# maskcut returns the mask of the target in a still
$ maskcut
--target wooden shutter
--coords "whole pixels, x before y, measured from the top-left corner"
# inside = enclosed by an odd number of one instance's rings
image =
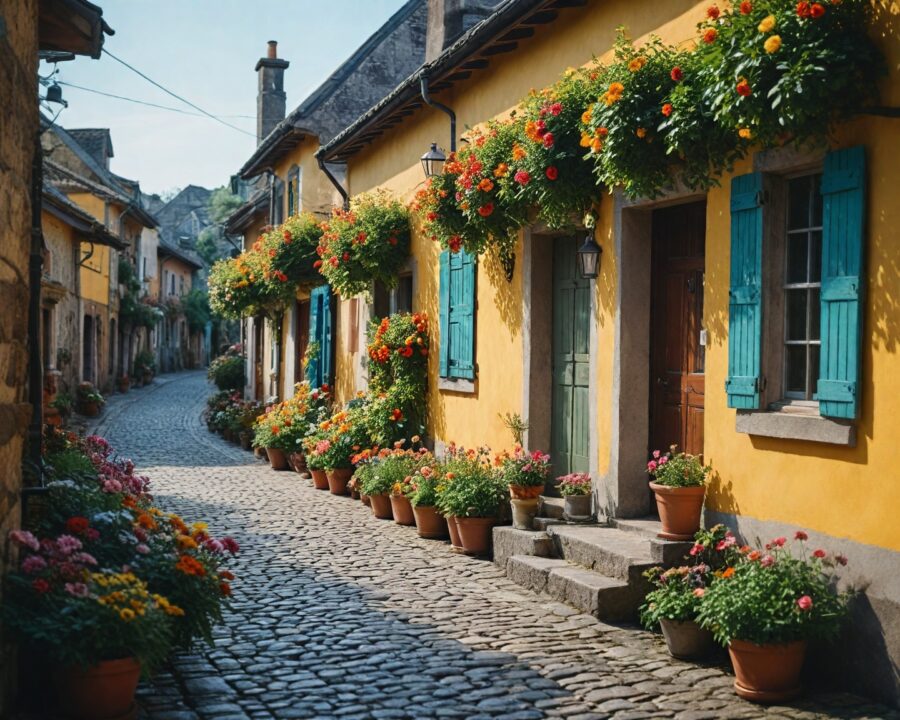
[[[762,174],[757,172],[733,178],[731,186],[731,238],[729,324],[729,356],[726,389],[729,407],[743,409],[759,408],[761,387],[762,261],[763,220],[762,215]]]
[[[457,378],[474,379],[474,321],[475,299],[475,264],[473,256],[461,251],[450,255],[449,266],[450,281],[449,286],[450,293],[449,316],[449,376]]]
[[[820,362],[817,396],[822,416],[855,419],[859,412],[862,322],[863,271],[863,240],[865,213],[865,154],[862,145],[834,152],[826,156],[821,188],[823,199],[823,228],[821,294],[821,339]]]
[[[306,371],[306,376],[312,387],[319,387],[322,383],[321,367],[322,347],[320,339],[322,323],[322,306],[320,288],[316,288],[311,291],[309,305],[310,309],[309,328],[309,336],[311,341],[319,344],[319,352],[316,357],[310,359]]]
[[[332,305],[333,298],[328,284],[316,289],[321,291],[321,325],[320,329],[321,335],[321,375],[323,383],[331,383],[333,378],[334,336]]]
[[[448,378],[449,368],[449,346],[450,332],[449,328],[450,296],[450,251],[444,251],[440,254],[439,263],[439,330],[440,334],[439,357],[439,376]]]

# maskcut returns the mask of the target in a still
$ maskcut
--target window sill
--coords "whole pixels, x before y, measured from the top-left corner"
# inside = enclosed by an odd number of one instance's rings
[[[466,379],[440,377],[438,380],[438,390],[453,392],[464,394],[475,394],[475,381]]]
[[[799,412],[797,408],[787,408],[770,411],[737,411],[735,431],[757,436],[785,439],[800,440],[852,447],[856,447],[856,429],[853,424],[822,417],[806,408]]]

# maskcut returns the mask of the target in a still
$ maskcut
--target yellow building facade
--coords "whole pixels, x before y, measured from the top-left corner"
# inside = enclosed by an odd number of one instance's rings
[[[858,634],[878,646],[867,673],[855,673],[858,687],[891,700],[899,696],[896,677],[871,667],[894,667],[900,660],[900,529],[890,510],[900,505],[900,483],[893,459],[900,423],[889,401],[900,392],[900,313],[900,219],[895,201],[900,143],[896,118],[865,115],[838,127],[827,148],[800,152],[786,148],[752,153],[708,193],[674,191],[655,201],[629,201],[613,188],[603,193],[595,236],[603,251],[599,276],[591,282],[582,351],[586,406],[583,410],[585,468],[593,477],[598,508],[607,517],[641,517],[652,511],[645,468],[649,451],[679,440],[665,435],[667,427],[679,427],[681,442],[714,467],[706,511],[707,522],[725,521],[750,541],[769,539],[803,527],[816,545],[851,557],[848,579],[867,588],[867,602],[855,620]],[[814,206],[828,153],[861,146],[865,159],[864,295],[858,418],[844,421],[821,417],[810,387],[815,339],[803,345],[805,376],[793,346],[780,349],[781,312],[774,303],[763,332],[764,410],[752,412],[731,409],[727,394],[733,179],[758,170],[792,204],[809,187]],[[557,430],[552,405],[554,318],[550,311],[553,257],[562,243],[581,243],[585,230],[556,234],[534,224],[519,234],[513,278],[508,282],[498,260],[487,254],[478,260],[474,330],[475,380],[462,382],[439,377],[438,352],[430,354],[428,430],[437,448],[452,441],[467,446],[509,447],[512,439],[500,416],[517,412],[530,423],[527,439],[531,449],[551,450]],[[676,0],[664,4],[623,0],[555,11],[553,20],[517,41],[518,47],[504,54],[457,49],[457,67],[433,66],[435,85],[468,60],[490,57],[486,69],[446,82],[434,98],[454,110],[460,129],[505,117],[530,90],[552,84],[568,68],[608,59],[620,24],[639,45],[657,34],[665,43],[691,43],[710,3]],[[425,181],[419,159],[433,141],[446,146],[449,130],[445,113],[423,106],[388,128],[377,123],[402,105],[385,105],[382,117],[377,108],[324,148],[321,158],[347,161],[350,195],[382,188],[409,202]],[[655,256],[677,241],[695,246],[686,282],[696,327],[683,330],[693,371],[683,420],[673,426],[659,421],[654,406],[667,379],[656,364],[666,304],[659,304]],[[435,345],[439,346],[440,247],[415,227],[412,245],[413,309],[429,313]],[[889,3],[876,3],[874,37],[892,70],[881,84],[881,104],[900,106],[900,39]],[[365,386],[358,370],[365,345],[353,347],[340,335],[337,340],[336,387],[344,400]],[[851,643],[843,658],[848,666],[862,660],[860,645]],[[814,219],[789,233],[819,233]],[[340,300],[339,316],[361,300]],[[668,267],[682,266],[680,257],[668,260]]]

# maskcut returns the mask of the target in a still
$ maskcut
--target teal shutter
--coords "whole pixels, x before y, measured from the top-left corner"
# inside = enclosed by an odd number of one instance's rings
[[[322,292],[321,302],[322,306],[321,316],[322,320],[321,325],[321,371],[323,383],[331,383],[333,379],[334,339],[332,305],[332,296],[329,285],[325,285],[320,288]]]
[[[449,340],[450,336],[449,323],[450,295],[450,251],[443,251],[440,255],[439,288],[439,329],[440,335],[439,358],[439,376],[448,378],[449,366]]]
[[[452,377],[474,379],[474,325],[475,303],[475,262],[473,256],[462,251],[450,255],[450,291],[451,295],[450,310],[450,349],[449,370]]]
[[[762,247],[763,229],[762,206],[762,174],[757,172],[733,178],[731,186],[731,250],[729,320],[729,356],[726,389],[729,407],[743,409],[759,408],[760,401],[761,372],[762,278]]]
[[[322,311],[321,294],[318,287],[311,291],[310,298],[309,336],[312,341],[320,344],[320,351],[317,356],[311,359],[307,365],[306,374],[307,379],[312,387],[318,387],[322,385],[321,362],[322,353],[320,340],[322,323]]]
[[[863,276],[863,239],[865,216],[865,153],[862,145],[834,152],[826,156],[821,188],[823,199],[823,222],[821,296],[821,336],[820,365],[817,393],[821,415],[854,420],[858,415],[861,359]]]

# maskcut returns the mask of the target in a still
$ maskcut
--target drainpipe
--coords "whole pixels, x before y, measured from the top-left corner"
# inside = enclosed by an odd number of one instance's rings
[[[43,423],[43,374],[41,346],[41,287],[43,256],[42,209],[43,173],[43,152],[40,130],[37,135],[32,165],[32,220],[29,268],[28,344],[29,352],[28,378],[29,400],[32,406],[32,413],[28,431],[28,451],[27,460],[35,474],[35,485],[43,486],[41,455],[41,446]]]
[[[274,378],[275,396],[280,399],[283,393],[280,392],[281,378],[280,368],[281,358],[281,335],[284,317],[283,313],[279,316],[270,318],[270,327],[275,340],[273,350]],[[274,227],[275,223],[275,191],[276,176],[273,168],[268,168],[270,200],[269,203],[269,225]]]
[[[431,98],[429,92],[429,81],[427,75],[422,75],[420,80],[421,96],[424,102],[428,105],[442,111],[448,115],[450,119],[450,131],[451,135],[450,142],[450,149],[451,153],[456,151],[456,116],[454,111],[447,106]]]
[[[323,157],[317,156],[317,161],[319,169],[323,172],[342,197],[342,207],[345,211],[349,210],[349,196],[348,192],[341,184],[328,168],[326,165]]]

